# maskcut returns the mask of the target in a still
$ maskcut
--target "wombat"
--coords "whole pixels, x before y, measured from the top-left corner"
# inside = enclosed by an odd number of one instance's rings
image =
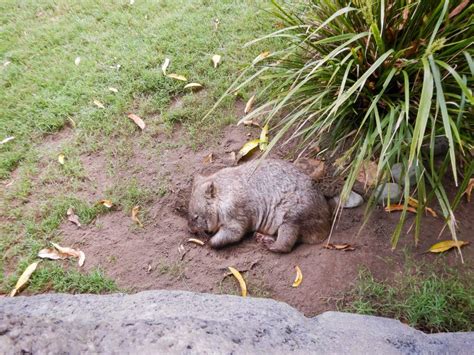
[[[188,212],[188,225],[191,233],[204,233],[213,234],[210,240],[211,247],[218,248],[240,241],[247,233],[256,232],[263,235],[262,242],[272,252],[289,253],[297,242],[308,243],[315,243],[323,241],[329,235],[331,215],[327,201],[314,184],[310,177],[299,171],[293,164],[280,160],[266,159],[261,161],[253,161],[239,166],[226,168],[206,177],[197,175],[194,180]]]

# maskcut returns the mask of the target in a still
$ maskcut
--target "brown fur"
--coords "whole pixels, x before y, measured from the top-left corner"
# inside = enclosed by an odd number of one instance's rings
[[[275,252],[290,252],[296,242],[315,243],[323,241],[329,234],[331,214],[326,200],[308,176],[301,172],[293,164],[280,160],[268,159],[260,162],[255,161],[235,167],[225,168],[207,177],[197,176],[194,181],[188,212],[188,223],[191,233],[213,233],[210,242],[211,246],[217,248],[240,241],[248,232],[255,232],[265,235],[264,242],[268,249]],[[268,237],[276,235],[276,240]]]

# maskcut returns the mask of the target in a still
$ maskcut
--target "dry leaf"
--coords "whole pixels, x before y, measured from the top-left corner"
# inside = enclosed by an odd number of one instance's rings
[[[82,59],[78,56],[79,57],[76,57],[74,62],[77,67],[80,63],[82,61],[80,60]]]
[[[80,267],[83,265],[85,260],[85,256],[84,252],[68,247],[63,247],[53,242],[51,242],[54,248],[58,251],[60,255],[64,255],[67,257],[71,256],[72,257],[78,258],[78,263]]]
[[[45,248],[41,250],[40,250],[37,256],[40,258],[44,258],[54,260],[65,259],[69,256],[68,255],[60,252],[54,248]]]
[[[161,67],[163,74],[166,75],[166,71],[170,63],[170,59],[169,58],[165,58],[165,59]]]
[[[14,139],[16,137],[12,136],[9,136],[11,137],[8,137],[4,139],[0,142],[0,145],[2,145]]]
[[[270,52],[268,51],[266,51],[261,53],[253,60],[252,65],[254,65],[264,59],[270,55]]]
[[[131,5],[133,5],[135,2],[135,0],[130,0],[129,3]]]
[[[200,246],[204,246],[205,244],[204,242],[198,239],[194,238],[190,238],[186,241],[189,242],[200,245]]]
[[[373,186],[376,184],[377,180],[377,165],[375,162],[371,161],[364,161],[358,173],[358,175],[356,179],[360,182],[364,184],[364,186]]]
[[[469,244],[469,242],[461,241],[449,240],[445,240],[447,241],[442,241],[432,245],[428,251],[434,253],[439,253],[444,252],[452,248],[457,247],[461,247]]]
[[[408,205],[414,208],[418,208],[418,200],[415,199],[409,196]],[[432,209],[428,207],[425,207],[425,211],[429,213],[434,217],[436,218],[437,216],[436,212]]]
[[[258,122],[251,120],[242,120],[244,121],[239,121],[237,125],[240,125],[241,123],[245,125],[246,126],[254,126],[260,128],[261,128],[260,124]]]
[[[65,155],[61,153],[61,154],[58,155],[58,162],[62,165],[66,164],[65,163]]]
[[[11,61],[6,61],[3,63],[3,67],[6,67],[11,64]]]
[[[81,222],[80,224],[79,218],[74,212],[73,208],[71,206],[67,211],[68,221],[72,222],[73,223],[79,227],[81,227]]]
[[[72,128],[76,128],[76,124],[74,120],[70,117],[68,117],[68,121],[69,121],[72,127]]]
[[[326,166],[324,161],[319,159],[305,158],[300,158],[295,162],[295,166],[300,169],[308,175],[315,181],[321,180],[324,176],[326,171]]]
[[[185,84],[184,89],[186,89],[190,88],[194,90],[198,90],[203,88],[203,85],[202,85],[198,83],[190,83],[186,85]]]
[[[146,126],[144,122],[139,116],[132,113],[133,114],[128,114],[128,118],[130,118],[142,131]]]
[[[206,156],[203,161],[205,163],[212,163],[214,158],[212,151],[211,153]]]
[[[177,80],[183,81],[187,81],[186,77],[183,76],[178,74],[173,73],[171,74],[166,75],[167,77]]]
[[[246,284],[242,276],[239,271],[232,267],[228,267],[228,268],[233,275],[238,281],[240,285],[242,298],[247,296],[247,289]]]
[[[93,101],[93,102],[97,107],[101,109],[105,109],[105,107],[100,101],[96,100]]]
[[[214,67],[214,68],[218,68],[217,67],[221,60],[221,56],[216,54],[212,56],[212,60]]]
[[[239,151],[238,155],[236,158],[237,162],[238,161],[243,157],[246,156],[246,155],[257,147],[259,146],[260,140],[261,139],[256,139],[249,141],[246,143],[244,145]]]
[[[117,89],[113,87],[109,87],[109,89],[108,87],[109,91],[116,93],[118,93],[118,89]]]
[[[33,273],[36,269],[39,263],[40,262],[35,262],[31,264],[24,270],[24,271],[18,280],[14,288],[10,293],[10,297],[14,297],[20,290],[28,281]]]
[[[390,205],[385,208],[385,211],[388,212],[399,211],[403,211],[404,207],[404,205],[400,204],[393,204],[395,205]],[[418,213],[417,212],[416,208],[409,206],[407,206],[407,211],[414,213]]]
[[[261,151],[265,151],[268,145],[268,131],[269,129],[268,122],[262,129],[260,136],[259,147]]]
[[[132,207],[132,214],[131,216],[133,221],[137,223],[140,227],[143,227],[143,225],[140,220],[139,221],[138,215],[140,208],[140,206],[139,205]]]
[[[295,266],[296,273],[296,277],[292,285],[292,287],[296,288],[297,287],[300,285],[303,279],[303,276],[300,268],[298,267],[300,266]]]
[[[101,204],[106,207],[109,208],[111,208],[113,205],[112,201],[105,199],[98,201],[97,204]]]
[[[456,16],[463,11],[466,6],[470,3],[470,0],[464,0],[464,1],[460,3],[457,7],[452,10],[448,17],[448,19],[450,19]]]
[[[79,267],[82,267],[84,265],[85,259],[85,253],[83,251],[79,251],[79,258],[78,263]]]
[[[467,201],[470,202],[471,200],[471,194],[474,187],[474,178],[471,178],[469,181],[468,185],[464,193],[467,195]]]
[[[247,102],[245,106],[244,113],[246,114],[250,112],[253,106],[254,101],[255,99],[255,95],[253,95]]]
[[[331,250],[337,250],[350,251],[354,251],[355,249],[354,247],[347,243],[339,244],[327,243],[329,244],[324,245],[323,248]]]

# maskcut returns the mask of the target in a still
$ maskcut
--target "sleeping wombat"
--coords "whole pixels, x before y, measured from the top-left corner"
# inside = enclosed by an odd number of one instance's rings
[[[297,241],[308,243],[320,242],[327,237],[330,229],[331,214],[325,198],[318,190],[310,178],[290,163],[280,160],[267,159],[260,161],[254,161],[235,167],[225,168],[207,177],[197,175],[194,180],[188,212],[188,222],[190,233],[214,233],[210,240],[211,246],[217,248],[240,241],[248,232],[257,232],[265,235],[263,242],[273,252],[290,252]],[[276,235],[276,240],[270,237]]]

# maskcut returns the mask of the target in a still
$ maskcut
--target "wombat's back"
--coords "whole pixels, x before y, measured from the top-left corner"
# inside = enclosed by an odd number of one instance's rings
[[[300,171],[292,164],[282,160],[268,159],[254,161],[235,167],[222,169],[211,177],[218,187],[220,199],[224,205],[222,209],[229,211],[233,210],[231,214],[243,220],[247,217],[252,230],[271,235],[276,233],[282,224],[290,222],[301,225],[299,232],[301,242],[314,243],[325,239],[329,232],[330,212],[325,198],[318,190],[311,178]]]

